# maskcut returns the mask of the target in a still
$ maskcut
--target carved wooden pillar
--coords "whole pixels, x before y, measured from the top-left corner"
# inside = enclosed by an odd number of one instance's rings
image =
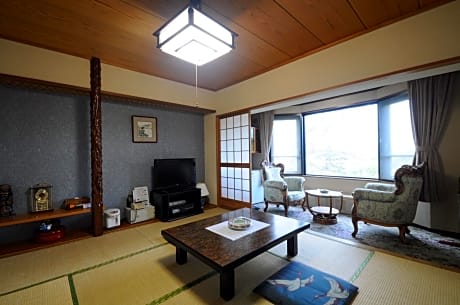
[[[90,78],[91,90],[90,94],[91,122],[91,175],[92,197],[91,201],[93,233],[94,236],[102,235],[103,231],[103,195],[102,172],[102,152],[101,103],[101,74],[100,59],[93,57],[90,62]]]

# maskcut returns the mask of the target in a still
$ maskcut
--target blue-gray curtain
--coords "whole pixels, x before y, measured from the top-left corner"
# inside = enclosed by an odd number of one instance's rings
[[[449,118],[449,110],[451,102],[454,73],[449,73],[411,81],[408,83],[412,128],[416,150],[414,158],[414,165],[423,162],[427,162],[424,174],[424,182],[420,200],[428,202],[434,202],[439,201],[442,192],[441,188],[443,184],[444,172],[438,148],[440,142]]]

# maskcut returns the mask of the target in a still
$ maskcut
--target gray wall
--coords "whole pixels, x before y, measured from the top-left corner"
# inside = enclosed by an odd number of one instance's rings
[[[0,118],[0,184],[12,184],[15,213],[27,213],[29,209],[27,196],[29,187],[37,183],[46,182],[53,185],[53,197],[54,207],[60,207],[64,199],[79,196],[91,196],[90,141],[90,118],[89,95],[45,91],[0,85],[0,99],[1,103]],[[197,162],[197,181],[204,180],[204,129],[203,114],[175,110],[159,106],[153,106],[102,96],[103,193],[104,208],[125,208],[127,194],[136,186],[147,186],[151,189],[151,167],[155,158],[193,157]],[[132,143],[131,115],[156,117],[158,125],[158,143]],[[0,244],[30,238],[38,225],[37,223],[0,228]],[[86,215],[65,218],[61,220],[68,230],[91,226],[90,216]]]

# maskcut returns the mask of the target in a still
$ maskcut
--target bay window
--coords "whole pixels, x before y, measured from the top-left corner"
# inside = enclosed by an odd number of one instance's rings
[[[275,116],[271,154],[273,162],[286,164],[286,173],[328,176],[392,180],[395,170],[403,164],[411,164],[415,149],[412,134],[408,99],[406,94],[401,94],[394,97],[369,102],[362,104],[335,109],[331,109],[305,113],[300,116]]]

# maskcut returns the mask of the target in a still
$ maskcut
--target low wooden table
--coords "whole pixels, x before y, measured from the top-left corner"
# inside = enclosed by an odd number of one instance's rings
[[[322,192],[319,188],[314,190],[306,190],[306,201],[307,207],[310,212],[313,216],[313,221],[322,224],[337,224],[337,214],[339,214],[343,206],[343,193],[336,191],[327,190],[327,192]],[[340,198],[340,208],[338,209],[332,207],[334,198]],[[312,196],[317,198],[317,206],[311,206],[309,200],[308,196]],[[320,198],[329,198],[329,206],[321,206]]]
[[[234,272],[235,268],[282,242],[287,240],[287,256],[296,256],[298,252],[297,239],[297,234],[309,228],[310,223],[258,211],[248,208],[244,208],[198,221],[163,230],[161,234],[167,241],[176,247],[176,263],[181,264],[187,263],[187,253],[191,254],[220,273],[220,296],[225,300],[231,300],[235,293]],[[205,229],[210,226],[221,223],[239,216],[247,217],[270,225],[269,226],[233,241],[227,238]]]

